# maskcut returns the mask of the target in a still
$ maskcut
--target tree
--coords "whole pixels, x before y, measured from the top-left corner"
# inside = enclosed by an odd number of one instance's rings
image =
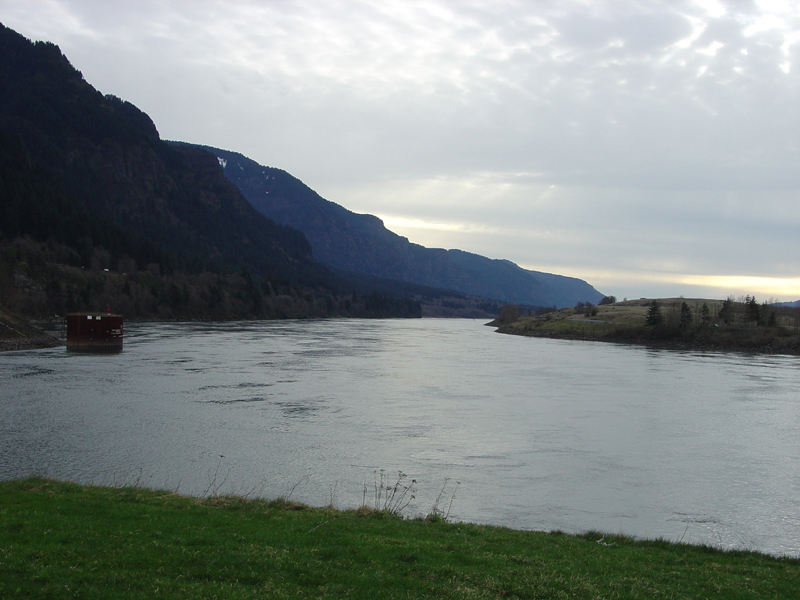
[[[723,301],[722,305],[718,314],[720,320],[727,325],[732,323],[733,317],[733,299],[730,297]]]
[[[704,302],[702,306],[700,311],[701,319],[701,323],[704,325],[709,325],[711,317],[710,312],[708,305]]]
[[[645,321],[646,325],[653,327],[658,327],[662,325],[664,321],[664,317],[656,300],[653,300],[649,306]]]
[[[681,305],[680,312],[680,318],[679,325],[681,329],[688,328],[692,323],[692,317],[693,319],[692,311],[688,304],[684,301]]]
[[[519,319],[519,313],[518,309],[516,305],[509,304],[503,306],[500,310],[498,316],[496,320],[504,324],[509,324],[513,323]]]
[[[769,311],[769,316],[767,320],[767,327],[776,327],[777,325],[777,315],[774,309]]]
[[[754,322],[761,325],[762,319],[762,314],[761,307],[756,300],[756,298],[748,295],[745,300],[745,322]]]

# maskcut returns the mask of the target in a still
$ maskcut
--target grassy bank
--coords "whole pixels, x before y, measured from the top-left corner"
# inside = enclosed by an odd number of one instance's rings
[[[132,488],[87,487],[41,479],[0,483],[0,598],[22,598],[520,598],[796,598],[800,584],[800,560],[770,557],[750,552],[727,552],[660,541],[635,541],[625,537],[591,534],[578,536],[519,531],[477,525],[451,524],[438,520],[409,520],[369,510],[340,511],[308,507],[284,501],[253,501],[221,497],[199,500],[169,493]]]
[[[496,321],[490,324],[498,326],[498,332],[524,336],[627,343],[679,349],[727,350],[753,352],[800,354],[800,313],[799,309],[762,306],[763,318],[761,322],[748,320],[745,315],[745,303],[733,301],[724,321],[719,315],[724,303],[720,300],[668,298],[656,300],[663,320],[658,326],[647,326],[647,316],[654,299],[642,299],[603,305],[556,310],[535,316],[516,317],[510,322]],[[681,307],[685,304],[688,311],[687,318],[681,322]]]

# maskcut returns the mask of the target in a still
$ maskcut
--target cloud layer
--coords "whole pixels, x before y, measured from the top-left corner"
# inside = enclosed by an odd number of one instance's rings
[[[619,296],[753,294],[791,299],[800,298],[800,182],[799,157],[800,10],[792,2],[649,2],[281,1],[182,1],[0,0],[0,21],[31,38],[55,41],[96,88],[128,99],[152,116],[163,137],[235,149],[262,163],[286,169],[326,197],[350,209],[380,215],[391,229],[428,246],[455,247],[513,261],[526,267],[582,277],[606,293]]]

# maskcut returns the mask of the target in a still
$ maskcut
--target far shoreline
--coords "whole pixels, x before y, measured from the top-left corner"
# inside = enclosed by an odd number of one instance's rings
[[[745,315],[746,304],[740,302],[677,298],[673,299],[645,299],[595,306],[587,305],[547,312],[532,316],[516,316],[512,308],[486,325],[496,327],[496,333],[551,339],[613,343],[649,348],[682,351],[730,352],[771,355],[778,354],[793,356],[800,355],[800,310],[760,305],[761,320],[749,321]],[[653,326],[646,323],[653,301],[657,304],[661,322]],[[730,312],[723,318],[719,316],[726,302]],[[681,308],[685,311],[683,322],[679,321]]]

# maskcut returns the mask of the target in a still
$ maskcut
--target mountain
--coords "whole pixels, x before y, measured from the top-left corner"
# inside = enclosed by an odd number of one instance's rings
[[[174,147],[161,140],[153,121],[131,103],[96,91],[52,42],[32,42],[0,23],[0,303],[6,310],[35,317],[75,310],[101,310],[109,305],[133,318],[267,318],[345,316],[375,317],[420,316],[420,303],[412,299],[391,297],[375,289],[356,286],[312,257],[311,246],[301,231],[276,223],[255,210],[223,173],[215,155],[191,146]]]
[[[329,278],[329,272],[312,260],[310,244],[298,230],[278,224],[258,213],[224,177],[214,156],[193,147],[174,148],[161,140],[151,118],[129,103],[112,96],[104,96],[87,83],[55,45],[45,42],[32,42],[0,24],[0,127],[7,135],[20,139],[32,163],[49,174],[69,195],[80,200],[91,213],[172,253],[180,267],[192,269],[235,269],[243,267],[258,275],[279,274],[284,278],[312,280]]]
[[[505,302],[539,306],[573,307],[579,302],[599,302],[604,296],[583,280],[526,270],[510,261],[491,259],[464,251],[426,248],[388,230],[380,219],[372,215],[354,213],[333,202],[326,200],[298,179],[280,169],[263,166],[238,153],[205,146],[201,147],[217,156],[226,176],[259,212],[275,221],[302,231],[310,241],[315,259],[337,269],[452,290]]]
[[[0,130],[0,187],[2,194],[0,205],[0,238],[13,239],[24,236],[43,241],[49,240],[70,249],[62,258],[62,262],[74,265],[90,264],[94,247],[100,245],[116,257],[126,255],[143,265],[154,263],[163,268],[170,268],[169,255],[155,246],[107,220],[97,216],[64,190],[53,176],[33,163],[19,137]]]
[[[425,249],[387,230],[379,219],[369,215],[357,215],[327,201],[283,171],[269,170],[230,152],[229,158],[252,170],[249,178],[262,196],[271,191],[275,202],[256,207],[242,192],[247,186],[230,181],[231,168],[218,150],[162,141],[152,119],[130,103],[92,88],[52,42],[32,42],[0,24],[0,303],[11,309],[42,314],[102,308],[112,303],[126,314],[147,318],[272,318],[294,316],[419,316],[421,301],[435,308],[425,314],[473,315],[497,310],[496,300],[536,305],[569,305],[601,297],[586,282],[530,273],[507,261],[494,261],[465,252]],[[262,213],[284,204],[279,223]],[[306,234],[291,225],[296,222],[304,227]]]

